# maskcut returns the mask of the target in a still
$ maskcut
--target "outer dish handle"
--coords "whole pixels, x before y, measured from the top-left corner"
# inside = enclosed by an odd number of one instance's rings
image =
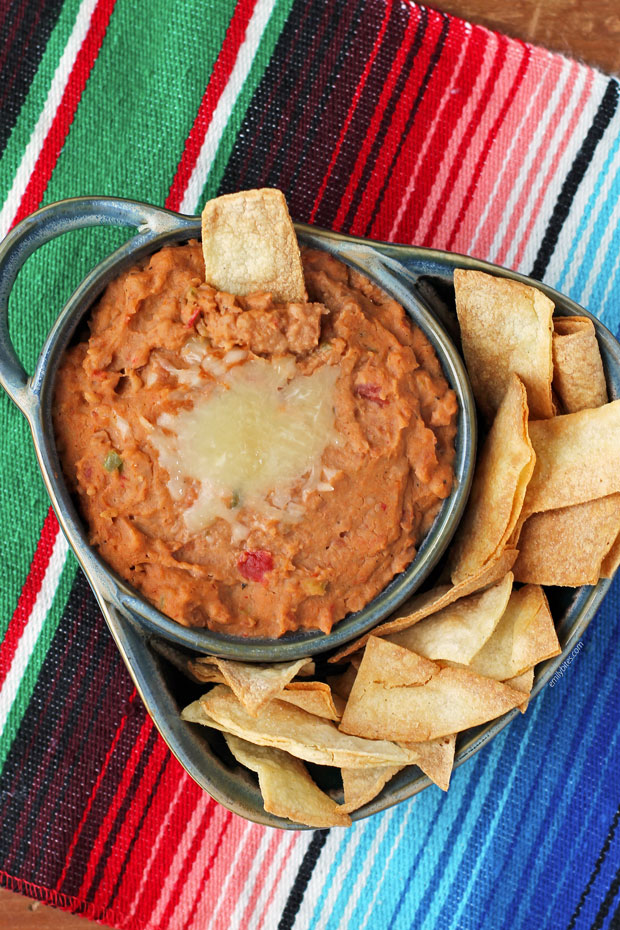
[[[133,244],[145,243],[164,233],[195,224],[195,218],[185,217],[167,210],[138,202],[119,198],[79,197],[51,204],[30,215],[17,225],[0,244],[0,383],[21,411],[26,415],[29,407],[29,378],[17,355],[9,334],[8,319],[9,296],[17,275],[25,262],[37,248],[63,233],[92,226],[129,226],[138,229]]]

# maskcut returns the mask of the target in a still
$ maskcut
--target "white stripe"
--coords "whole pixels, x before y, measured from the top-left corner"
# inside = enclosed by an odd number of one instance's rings
[[[287,902],[305,855],[314,836],[313,831],[306,831],[302,834],[297,836],[297,842],[291,852],[285,868],[280,877],[277,890],[263,917],[261,927],[267,930],[271,930],[277,926],[282,914],[283,908]]]
[[[296,841],[295,833],[288,832],[285,836],[275,852],[266,874],[261,877],[262,889],[256,900],[250,920],[246,922],[244,930],[256,930],[262,923],[261,916],[269,898],[273,891],[273,887],[280,869],[284,860],[290,857],[291,849]],[[275,895],[281,908],[284,900],[278,890]],[[271,926],[268,922],[263,924],[269,930]]]
[[[238,842],[233,860],[227,867],[228,871],[214,907],[212,897],[199,901],[193,923],[195,927],[206,927],[209,921],[214,928],[218,926],[217,919],[222,905],[227,899],[229,886],[232,878],[236,877],[239,863],[245,859],[248,844],[254,832],[262,828],[251,822],[246,822],[243,834]],[[206,886],[201,897],[203,898],[208,886]]]
[[[504,176],[513,156],[514,149],[521,140],[521,134],[530,125],[531,111],[536,105],[545,85],[542,79],[538,84],[536,91],[531,97],[518,125],[513,135],[492,190],[482,213],[468,250],[470,254],[474,254],[478,239],[485,224],[489,213],[496,201],[500,188],[504,181]],[[569,74],[570,68],[568,61],[563,60],[561,73],[554,90],[548,101],[543,113],[538,119],[537,128],[527,149],[528,155],[521,167],[520,172],[512,188],[511,201],[521,193],[521,180],[526,172],[526,165],[531,164],[531,160],[553,115]],[[512,212],[512,208],[508,209],[507,203],[499,229],[506,225]]]
[[[352,832],[356,832],[360,828],[355,824],[348,829],[349,833],[343,828],[332,828],[321,851],[320,857],[317,862],[305,891],[303,899],[294,924],[295,930],[315,930],[313,919],[314,911],[324,889],[326,880],[332,869],[335,859],[338,855],[343,844],[348,842]],[[335,880],[338,881],[338,872]]]
[[[546,158],[555,153],[557,135],[565,131],[566,122],[570,117],[578,96],[574,93],[581,90],[580,81],[583,82],[583,69],[578,73],[567,105],[553,132],[552,138],[548,141],[546,150],[541,152],[540,148],[550,123],[554,118],[572,70],[577,66],[567,60],[563,60],[562,71],[550,97],[547,106],[527,147],[527,152],[506,202],[502,218],[496,229],[495,234],[488,253],[489,261],[495,261],[501,248],[508,226],[512,220],[515,208],[523,196],[525,186],[534,165],[536,170],[530,182],[526,203],[523,207],[519,226],[515,232],[512,245],[518,238],[519,230],[531,217],[530,201],[537,196],[539,189],[539,177],[544,174]]]
[[[313,930],[324,930],[332,916],[336,902],[342,892],[343,887],[347,887],[349,873],[354,864],[354,859],[359,845],[367,828],[374,829],[374,822],[370,825],[365,821],[351,828],[346,836],[341,835],[341,839],[346,841],[340,845],[344,847],[338,868],[329,886],[327,893],[324,898],[320,916],[313,926]],[[328,875],[323,871],[324,884]]]
[[[14,702],[25,671],[34,651],[48,612],[51,606],[68,553],[68,545],[63,534],[59,531],[55,540],[48,566],[28,621],[19,640],[10,668],[0,691],[0,739],[3,734],[6,722]]]
[[[129,907],[128,914],[130,918],[134,915],[139,900],[150,876],[150,872],[166,832],[173,813],[180,798],[187,788],[190,781],[189,776],[183,771],[178,783],[175,793],[169,804],[166,814],[161,823],[147,862],[142,872],[142,876],[140,884]]]
[[[53,77],[44,106],[16,172],[10,192],[0,213],[0,240],[9,231],[35,167],[65,91],[79,51],[86,36],[98,0],[82,0],[73,28]]]
[[[214,111],[195,166],[193,170],[180,206],[180,212],[191,214],[197,210],[198,203],[214,160],[223,134],[236,102],[249,73],[262,37],[275,5],[276,0],[258,0],[255,8],[247,27],[245,38],[239,49],[234,67],[224,90]]]
[[[367,907],[363,923],[359,926],[358,930],[364,930],[367,925],[370,918],[373,913],[374,905],[382,887],[384,877],[389,876],[389,865],[396,851],[400,848],[400,844],[405,830],[408,826],[414,807],[414,803],[410,802],[407,806],[407,811],[402,820],[401,826],[386,860],[383,869],[383,874],[381,878],[377,883],[371,899]],[[373,842],[373,862],[376,857],[378,849],[378,843],[376,849]]]
[[[192,843],[206,813],[211,800],[207,793],[203,792],[199,797],[195,808],[188,822],[182,837],[178,843],[174,857],[170,863],[167,874],[160,876],[161,886],[160,894],[147,925],[152,930],[160,930],[162,917],[166,909],[179,874],[184,872],[185,861]]]
[[[240,923],[254,889],[259,873],[263,867],[265,856],[267,855],[269,846],[274,838],[274,833],[270,830],[265,829],[264,833],[255,855],[254,861],[250,869],[247,874],[243,889],[239,895],[236,906],[231,916],[229,926],[226,930],[235,930],[235,928],[246,929]]]

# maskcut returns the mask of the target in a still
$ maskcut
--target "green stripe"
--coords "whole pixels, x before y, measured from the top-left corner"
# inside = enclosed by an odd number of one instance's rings
[[[294,0],[283,0],[283,2],[277,3],[267,24],[247,78],[238,96],[223,134],[199,202],[200,211],[208,199],[217,196],[222,178],[229,160],[239,131],[252,98],[263,76],[271,58],[278,40],[289,16]]]
[[[202,0],[189,0],[174,4],[161,0],[137,7],[133,0],[117,0],[106,34],[44,198],[44,203],[82,194],[111,194],[164,204],[234,8],[234,0],[206,7]],[[11,299],[11,319],[16,347],[28,370],[32,370],[49,328],[77,283],[103,256],[129,236],[129,230],[83,230],[63,237],[38,250],[18,278]],[[0,522],[13,531],[2,535],[0,554],[4,571],[0,594],[1,621],[6,625],[17,603],[49,504],[35,461],[26,425],[4,394],[0,399],[0,428],[3,438],[0,451]],[[24,146],[37,119],[80,3],[69,0],[50,41],[10,144],[0,166],[5,178],[22,158],[17,144]]]
[[[64,612],[78,566],[75,558],[70,551],[63,567],[55,594],[38,639],[26,668],[22,675],[15,699],[8,716],[0,744],[0,774],[26,711],[48,650]]]
[[[81,0],[65,0],[55,27],[51,33],[39,65],[6,146],[0,164],[0,202],[4,203],[12,185],[16,169],[20,163],[45,104],[53,78],[74,25]]]

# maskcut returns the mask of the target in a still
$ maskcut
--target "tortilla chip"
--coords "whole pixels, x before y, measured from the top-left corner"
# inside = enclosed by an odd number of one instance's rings
[[[344,803],[340,809],[349,813],[368,803],[376,797],[391,778],[401,770],[403,766],[374,766],[369,768],[352,769],[342,768],[341,772],[344,795]]]
[[[477,574],[456,585],[442,585],[411,598],[394,614],[390,620],[376,627],[329,658],[328,662],[335,663],[363,648],[371,636],[381,637],[402,631],[459,599],[496,583],[509,572],[518,555],[517,550],[505,549],[500,552]]]
[[[512,588],[513,575],[509,572],[501,582],[479,593],[460,599],[404,631],[388,636],[388,640],[432,660],[448,660],[468,664],[475,654],[480,650],[495,628],[506,608]]]
[[[339,675],[331,676],[326,677],[333,694],[337,695],[342,699],[347,700],[357,674],[358,667],[351,662],[344,672]]]
[[[270,292],[278,302],[303,301],[307,299],[299,247],[284,195],[279,190],[266,188],[225,195],[206,202],[202,215],[202,245],[205,264],[205,281],[220,291],[242,296],[258,292]]]
[[[519,675],[505,681],[508,686],[522,692],[528,696],[519,707],[522,714],[525,713],[529,704],[529,697],[533,686],[534,676],[534,669],[532,667]]]
[[[553,387],[561,403],[565,413],[572,413],[583,409],[600,407],[608,402],[608,397],[604,370],[593,321],[588,317],[554,317],[554,329],[552,341],[554,373],[553,380]]]
[[[339,728],[345,733],[364,734],[367,738],[395,740],[401,744],[436,739],[491,720],[522,703],[524,695],[504,684],[481,676],[468,669],[442,667],[403,648],[372,636],[368,642],[362,662]]]
[[[605,557],[601,566],[600,577],[609,579],[613,577],[620,563],[620,534],[619,534]]]
[[[308,713],[331,720],[339,721],[344,710],[345,700],[336,694],[332,695],[329,685],[319,681],[305,682],[295,681],[288,684],[278,696],[278,700],[285,701],[303,709]]]
[[[456,269],[454,273],[455,298],[464,355],[475,399],[486,419],[490,421],[501,403],[510,381],[511,374],[517,374],[526,387],[528,404],[531,416],[537,419],[554,416],[551,388],[553,374],[552,355],[552,328],[553,303],[542,291],[516,281],[479,272]]]
[[[237,697],[251,714],[255,714],[272,699],[277,696],[310,660],[302,659],[287,663],[255,664],[226,660],[210,656],[204,656],[190,662],[190,670],[198,680],[205,683],[210,682],[229,685]]]
[[[336,803],[315,784],[301,761],[287,753],[270,747],[257,746],[231,734],[225,734],[226,741],[232,754],[240,763],[258,774],[259,785],[266,811],[275,815],[316,828],[324,828],[334,826],[350,826],[351,820],[344,808]]]
[[[519,542],[520,553],[514,568],[516,581],[546,585],[569,586],[592,585],[597,583],[602,571],[602,564],[620,534],[620,493],[568,507],[535,514],[529,517],[523,526]]]
[[[506,547],[519,518],[528,483],[534,470],[535,456],[528,434],[528,410],[524,386],[516,376],[512,375],[506,392],[480,454],[466,511],[452,546],[450,560],[452,571],[451,577],[454,584],[476,575]]]
[[[415,743],[411,742],[401,744],[413,751],[418,751],[419,755],[417,765],[428,777],[444,791],[448,790],[449,784],[454,762],[456,734],[452,734],[425,742]]]
[[[274,746],[306,761],[325,765],[348,768],[390,764],[405,765],[415,761],[413,753],[391,742],[346,735],[339,730],[333,722],[307,713],[291,704],[274,699],[254,717],[248,713],[229,688],[218,685],[200,699],[208,724],[228,733],[232,733],[257,745]]]
[[[571,506],[620,492],[620,469],[618,465],[620,453],[620,399],[595,409],[587,409],[546,420],[532,421],[529,425],[530,438],[536,454],[536,462],[533,474],[528,486],[523,507],[524,515]]]
[[[542,661],[559,654],[561,650],[546,597],[542,588],[537,585],[528,585],[512,592],[507,608],[490,638],[469,664],[469,668],[480,675],[500,681],[505,681],[518,675]]]

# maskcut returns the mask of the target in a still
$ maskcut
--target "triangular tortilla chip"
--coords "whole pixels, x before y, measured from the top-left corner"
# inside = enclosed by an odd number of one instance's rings
[[[359,769],[341,769],[344,797],[344,803],[340,808],[344,811],[351,812],[368,803],[376,797],[391,778],[401,770],[403,766],[375,766]]]
[[[218,685],[200,699],[208,724],[228,733],[232,733],[257,745],[266,745],[281,749],[301,759],[319,764],[349,768],[388,764],[410,764],[414,760],[414,754],[390,741],[361,738],[340,732],[333,722],[310,714],[290,704],[277,700],[272,701],[262,709],[256,717],[250,716],[228,687]]]
[[[464,517],[460,525],[450,552],[451,576],[454,585],[476,574],[506,547],[519,518],[527,486],[534,468],[535,456],[528,434],[528,415],[525,389],[517,377],[512,374],[506,392],[481,452],[476,468],[472,489]]]
[[[300,760],[283,751],[269,747],[257,746],[231,734],[225,734],[226,741],[232,754],[240,763],[258,774],[259,784],[266,812],[317,828],[351,825],[351,820],[344,808],[336,803],[316,785]]]
[[[311,714],[335,721],[339,721],[344,710],[345,701],[336,694],[332,694],[330,686],[326,683],[315,681],[309,682],[293,681],[288,684],[278,696],[278,700],[284,701],[293,704]]]
[[[456,269],[454,273],[456,308],[459,321],[463,350],[475,398],[486,419],[490,420],[500,405],[512,373],[516,373],[525,385],[530,414],[536,418],[552,417],[553,413],[551,386],[553,373],[552,358],[552,325],[553,303],[542,291],[517,281],[472,270]]]
[[[404,631],[385,637],[391,642],[395,643],[431,660],[453,660],[467,665],[491,635],[505,610],[511,593],[513,578],[512,573],[508,573],[501,582],[481,592],[462,598]]]
[[[208,656],[204,656],[190,662],[190,670],[197,679],[206,683],[211,682],[228,684],[237,697],[250,713],[255,714],[272,699],[277,696],[311,659],[302,659],[286,663],[258,664],[245,663]]]
[[[279,190],[267,188],[224,195],[207,202],[202,213],[202,245],[205,264],[205,281],[220,291],[242,296],[259,292],[270,292],[278,302],[303,301],[307,299],[299,247],[284,195]]]
[[[608,397],[604,370],[593,321],[588,317],[555,317],[552,341],[554,370],[553,387],[561,403],[565,413],[572,413],[583,409],[600,407],[608,402]]]
[[[508,605],[493,634],[469,664],[469,668],[483,676],[503,681],[518,675],[542,661],[559,654],[561,650],[546,597],[542,588],[537,585],[528,585],[512,592]]]
[[[523,702],[523,694],[502,683],[483,677],[467,669],[442,667],[391,643],[371,636],[339,728],[345,733],[358,734],[364,733],[367,738],[394,740],[403,743],[427,741],[452,734],[495,718]]]
[[[529,697],[533,686],[534,676],[534,668],[532,667],[519,675],[504,681],[508,686],[522,692],[527,696],[523,703],[519,705],[521,713],[525,713],[529,704]]]
[[[529,422],[529,432],[536,456],[535,468],[528,486],[523,506],[524,515],[571,506],[620,492],[620,469],[618,465],[618,451],[620,447],[620,399],[595,409],[587,409],[546,420]]]
[[[417,765],[428,777],[444,791],[448,790],[449,784],[454,762],[456,734],[452,734],[428,741],[416,743],[411,742],[401,744],[408,749],[419,753]]]
[[[515,578],[520,582],[562,586],[596,585],[602,571],[602,565],[620,532],[620,493],[564,508],[534,514],[525,521],[519,539],[519,556],[514,568]]]
[[[385,636],[405,630],[434,613],[466,596],[495,584],[509,572],[518,555],[517,549],[505,549],[497,554],[479,573],[456,585],[441,585],[426,592],[413,596],[387,621],[346,646],[328,660],[329,664],[338,662],[363,648],[371,636]]]

